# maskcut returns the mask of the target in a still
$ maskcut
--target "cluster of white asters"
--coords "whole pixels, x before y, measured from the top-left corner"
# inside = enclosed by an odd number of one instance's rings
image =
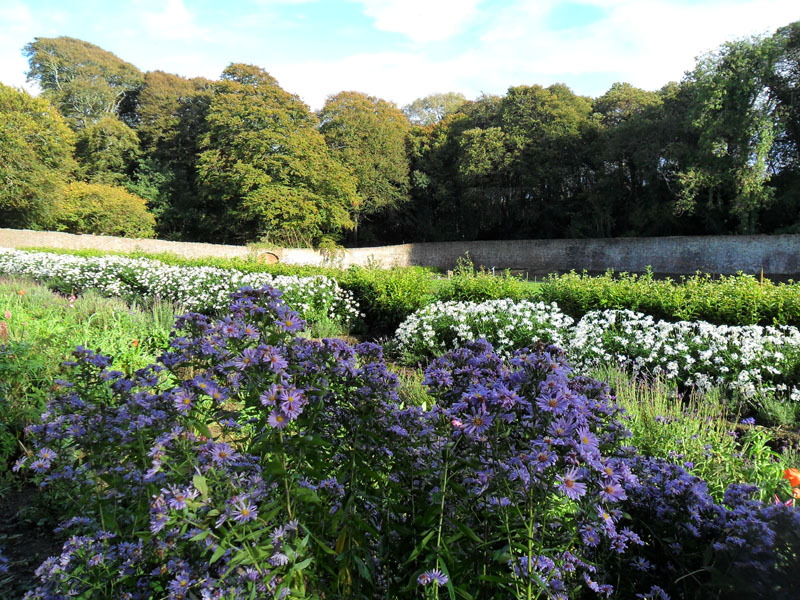
[[[424,307],[407,318],[398,328],[395,339],[401,352],[413,356],[437,356],[461,346],[466,342],[485,338],[491,343],[497,353],[508,357],[514,350],[538,340],[564,347],[567,341],[566,334],[575,321],[560,311],[556,304],[501,299],[477,303],[451,301],[434,303]]]
[[[800,370],[800,331],[796,327],[728,326],[697,322],[676,322],[658,321],[644,314],[625,310],[591,311],[576,324],[554,304],[496,300],[482,303],[450,302],[432,304],[418,311],[401,324],[395,336],[399,350],[409,356],[416,357],[440,355],[470,340],[486,338],[501,355],[508,356],[515,350],[540,340],[560,346],[566,350],[571,362],[579,372],[587,372],[597,366],[617,365],[637,371],[657,375],[705,390],[715,386],[724,386],[751,397],[760,392],[778,392],[780,396],[800,401],[800,385],[795,374]]]
[[[661,376],[706,390],[714,386],[727,386],[750,398],[760,392],[779,392],[800,401],[799,381],[790,381],[800,362],[800,329],[790,326],[741,326],[715,325],[702,321],[685,321],[675,322],[659,321],[650,316],[627,310],[591,311],[579,321],[570,336],[568,351],[576,365],[584,369],[603,364],[617,364]]]
[[[0,275],[25,276],[41,281],[57,280],[62,289],[79,291],[93,289],[103,296],[172,302],[186,310],[197,311],[224,311],[230,303],[230,293],[243,286],[260,287],[269,285],[281,290],[287,304],[308,320],[324,315],[347,326],[359,314],[358,307],[350,292],[340,288],[335,280],[324,276],[276,276],[266,273],[245,273],[237,270],[206,267],[186,267],[170,266],[155,260],[117,256],[85,257],[48,253],[0,249]]]

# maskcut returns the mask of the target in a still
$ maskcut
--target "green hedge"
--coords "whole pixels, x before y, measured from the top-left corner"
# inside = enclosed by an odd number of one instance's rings
[[[458,260],[457,265],[451,277],[442,281],[434,293],[436,300],[443,301],[472,302],[479,303],[491,300],[507,299],[516,300],[530,300],[538,298],[540,284],[528,281],[512,275],[508,269],[496,275],[483,268],[475,270],[468,256]]]
[[[676,281],[671,279],[656,280],[650,272],[642,275],[608,272],[601,276],[573,273],[549,276],[541,287],[541,297],[546,302],[556,302],[564,312],[577,319],[592,310],[615,309],[628,309],[645,313],[660,319],[673,320],[704,320],[712,323],[736,325],[778,325],[783,324],[800,325],[800,283],[778,283],[744,274],[713,277],[707,274],[699,274]]]

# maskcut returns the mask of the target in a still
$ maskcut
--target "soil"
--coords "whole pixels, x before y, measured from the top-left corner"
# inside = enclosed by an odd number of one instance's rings
[[[8,560],[8,573],[0,575],[0,597],[4,600],[15,600],[20,598],[35,585],[35,570],[47,557],[60,554],[63,539],[52,533],[56,521],[42,515],[43,511],[39,505],[37,488],[32,485],[26,485],[18,489],[3,487],[4,483],[0,483],[0,544],[4,555]]]

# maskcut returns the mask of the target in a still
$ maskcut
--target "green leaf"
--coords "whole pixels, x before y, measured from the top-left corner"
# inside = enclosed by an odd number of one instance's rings
[[[193,483],[195,487],[201,494],[204,500],[208,498],[208,487],[206,478],[202,475],[196,474],[193,478]]]
[[[217,546],[215,551],[212,555],[209,561],[209,564],[212,564],[218,560],[225,553],[226,549],[222,544]]]
[[[431,530],[423,538],[420,543],[416,546],[414,550],[407,560],[409,562],[415,559],[421,552],[425,548],[427,544],[434,535],[436,533],[435,530]]]
[[[210,533],[208,529],[197,534],[189,539],[189,541],[200,541],[206,539]]]

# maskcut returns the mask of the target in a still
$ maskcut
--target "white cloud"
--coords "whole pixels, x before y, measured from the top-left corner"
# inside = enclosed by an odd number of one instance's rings
[[[186,7],[181,0],[166,0],[162,12],[143,12],[141,17],[143,26],[151,37],[169,40],[194,41],[205,38],[209,32],[195,23],[194,16]]]
[[[327,95],[353,89],[394,101],[400,105],[434,92],[457,91],[474,98],[481,93],[503,94],[511,85],[566,83],[578,94],[601,96],[614,81],[625,81],[645,89],[655,90],[672,80],[680,80],[685,72],[693,68],[698,55],[713,50],[725,42],[750,35],[768,33],[799,18],[796,0],[747,0],[736,2],[723,0],[703,5],[663,0],[582,0],[605,8],[605,17],[589,25],[552,31],[547,28],[547,16],[558,0],[525,0],[489,15],[481,14],[488,22],[485,33],[468,49],[445,60],[422,45],[414,51],[359,54],[336,60],[319,60],[270,65],[269,69],[285,89],[298,94],[315,109],[321,108]],[[384,2],[379,17],[388,19],[391,10],[400,10],[400,4]],[[413,31],[410,19],[405,34],[421,37],[424,30]],[[361,0],[375,8],[380,3]],[[403,23],[394,23],[398,31]]]
[[[21,54],[22,47],[27,43],[33,40],[32,32],[35,26],[35,21],[29,8],[20,2],[0,5],[0,57],[0,82],[11,86],[24,88],[35,93],[37,90],[36,86],[27,83],[24,75],[28,67],[26,59]]]
[[[436,91],[461,91],[459,65],[448,61],[433,62],[421,53],[385,53],[354,55],[341,60],[315,61],[278,65],[270,70],[284,89],[297,94],[315,110],[321,108],[327,96],[342,91],[355,90],[395,102],[400,106],[409,103],[418,97]]]
[[[720,1],[701,5],[670,2],[666,0],[583,0],[607,9],[605,18],[580,28],[551,31],[545,25],[546,15],[556,3],[529,0],[503,12],[483,36],[480,46],[464,55],[465,60],[475,61],[476,67],[505,75],[508,86],[527,77],[529,83],[569,82],[570,75],[598,73],[617,73],[621,79],[647,89],[656,89],[671,80],[677,80],[694,67],[696,56],[716,48],[724,42],[749,35],[767,33],[800,17],[796,0],[750,0],[742,2]],[[595,95],[604,90],[578,90]]]
[[[374,20],[374,24],[377,29],[401,34],[418,43],[446,40],[461,32],[465,26],[473,20],[477,13],[477,6],[481,0],[355,0],[364,6],[364,13]]]

